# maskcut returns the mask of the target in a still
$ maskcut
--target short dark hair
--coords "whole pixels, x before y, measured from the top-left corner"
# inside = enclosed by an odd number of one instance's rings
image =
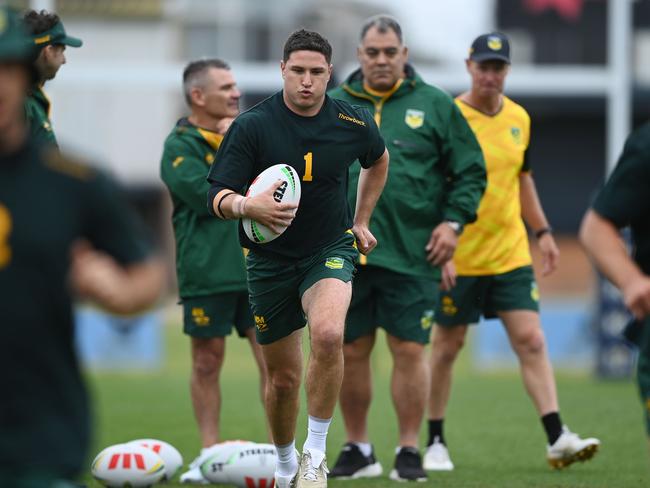
[[[401,45],[403,43],[403,36],[401,27],[396,18],[386,14],[380,14],[368,18],[363,24],[360,35],[360,40],[363,41],[367,33],[371,28],[376,27],[379,32],[383,34],[391,30],[396,34]]]
[[[223,60],[215,58],[208,58],[190,62],[185,68],[183,72],[183,90],[185,99],[188,105],[191,105],[191,90],[197,86],[203,81],[202,77],[208,69],[212,68],[230,70],[230,66]]]
[[[48,31],[61,21],[59,17],[56,13],[51,13],[45,10],[38,12],[34,10],[26,12],[23,19],[25,26],[28,32],[33,35],[37,35]]]
[[[291,34],[285,43],[283,53],[283,60],[285,63],[293,52],[302,50],[313,51],[323,54],[328,64],[331,64],[332,54],[332,48],[328,40],[315,31],[308,31],[304,29],[301,29]]]

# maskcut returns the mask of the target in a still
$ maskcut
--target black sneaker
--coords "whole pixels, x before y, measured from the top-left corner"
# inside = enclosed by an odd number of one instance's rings
[[[422,459],[418,449],[411,447],[402,447],[396,457],[395,462],[395,466],[389,476],[390,479],[396,481],[427,481],[427,476],[422,465]]]
[[[348,479],[352,479],[368,477],[376,477],[381,475],[383,471],[381,464],[376,459],[374,455],[374,451],[367,457],[363,454],[358,446],[354,443],[346,443],[343,447],[335,465],[329,473],[329,478]]]

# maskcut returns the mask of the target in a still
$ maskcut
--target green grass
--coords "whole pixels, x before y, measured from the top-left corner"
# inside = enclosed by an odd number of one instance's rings
[[[575,432],[601,438],[602,448],[594,460],[585,464],[577,464],[562,472],[550,471],[545,462],[545,437],[539,420],[523,389],[517,372],[483,373],[471,370],[467,350],[458,365],[446,423],[446,435],[456,470],[450,473],[431,474],[429,482],[417,486],[456,487],[590,487],[635,487],[650,486],[648,447],[642,424],[642,412],[636,389],[632,382],[602,382],[580,374],[559,371],[557,378],[563,418]],[[96,440],[92,455],[108,445],[142,437],[160,438],[177,447],[188,463],[197,455],[199,446],[188,390],[189,342],[177,327],[165,327],[166,359],[162,369],[154,373],[89,373],[88,377],[95,404]],[[243,438],[262,442],[266,440],[262,408],[259,400],[255,366],[245,342],[231,337],[227,344],[226,361],[222,377],[222,439]],[[392,465],[396,440],[396,423],[388,388],[391,362],[382,338],[373,356],[375,396],[369,419],[370,430],[378,457],[387,473]],[[341,416],[337,411],[329,436],[329,464],[334,462],[344,438]],[[347,486],[351,488],[397,486],[384,477],[368,481],[330,481],[330,487]],[[304,440],[306,423],[303,403],[297,436],[299,447]],[[84,479],[93,487],[99,486],[87,472]],[[184,486],[171,483],[166,486]]]

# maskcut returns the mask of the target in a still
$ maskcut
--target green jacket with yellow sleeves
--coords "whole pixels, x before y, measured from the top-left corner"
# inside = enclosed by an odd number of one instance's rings
[[[238,239],[237,220],[222,221],[209,214],[206,204],[207,193],[210,186],[206,179],[210,166],[217,163],[215,154],[224,136],[193,125],[184,117],[177,124],[165,141],[160,170],[162,179],[168,188],[173,202],[173,222],[176,244],[176,260],[180,298],[206,296],[219,293],[242,291],[247,290],[244,257]]]
[[[51,125],[50,117],[51,107],[50,100],[44,92],[41,85],[39,84],[33,86],[31,91],[25,102],[25,112],[29,127],[30,133],[34,138],[43,142],[57,146],[57,141]]]
[[[427,84],[407,65],[405,78],[386,94],[375,93],[364,87],[361,70],[356,71],[339,87],[330,92],[330,96],[366,107],[373,113],[390,154],[389,176],[384,190],[373,213],[370,228],[378,242],[376,249],[360,263],[383,267],[403,274],[439,278],[440,270],[426,262],[425,247],[434,228],[443,221],[450,220],[464,225],[476,220],[476,211],[486,185],[486,169],[481,149],[473,133],[451,97],[439,89]],[[350,204],[354,209],[360,167],[352,164],[350,172],[349,191]]]

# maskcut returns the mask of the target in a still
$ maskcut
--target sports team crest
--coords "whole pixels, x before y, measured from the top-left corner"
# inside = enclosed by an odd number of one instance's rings
[[[496,36],[489,36],[487,40],[487,44],[490,49],[495,51],[499,51],[502,47],[502,42],[500,38]]]
[[[516,145],[517,144],[521,144],[521,132],[520,128],[516,127],[511,127],[511,134]]]
[[[425,115],[424,111],[413,109],[407,109],[405,116],[405,122],[410,128],[415,129],[420,128],[423,124]]]

